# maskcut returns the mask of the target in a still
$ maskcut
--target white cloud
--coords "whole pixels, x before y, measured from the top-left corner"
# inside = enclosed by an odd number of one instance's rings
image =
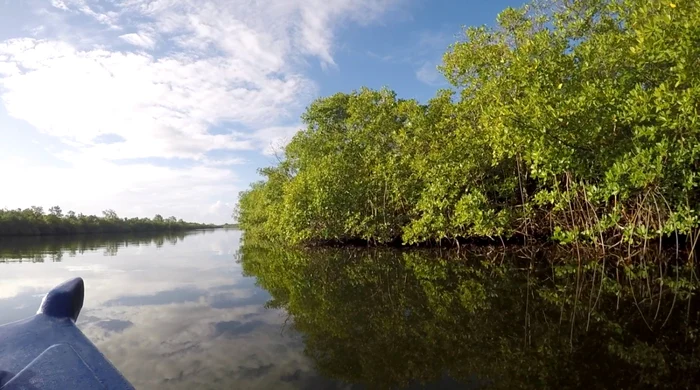
[[[210,46],[231,54],[256,58],[264,68],[274,68],[284,66],[288,58],[301,53],[319,58],[323,63],[334,64],[332,53],[334,31],[338,26],[347,21],[363,24],[371,23],[382,16],[400,0],[288,0],[283,2],[275,0],[262,0],[254,2],[221,0],[200,1],[184,0],[167,0],[155,1],[133,0],[123,4],[124,10],[151,17],[160,32],[181,34],[180,43],[191,48],[205,48]]]
[[[51,0],[52,9],[39,13],[46,25],[55,24],[45,31],[72,31],[58,36],[30,37],[0,41],[0,101],[8,115],[22,120],[69,147],[55,152],[72,168],[24,170],[12,179],[25,183],[25,175],[34,174],[62,188],[50,195],[53,202],[36,194],[44,193],[28,182],[28,187],[14,186],[13,195],[25,203],[36,197],[34,203],[60,203],[59,197],[100,208],[124,206],[125,213],[137,212],[140,206],[150,215],[149,203],[177,205],[178,201],[197,205],[200,218],[205,217],[208,204],[193,197],[206,195],[205,189],[216,188],[215,200],[235,200],[222,197],[233,189],[215,184],[232,180],[232,166],[243,162],[235,155],[217,160],[206,159],[207,152],[253,150],[269,155],[281,149],[300,127],[288,125],[317,92],[316,84],[304,73],[309,56],[333,67],[334,32],[345,23],[365,24],[375,21],[400,0],[262,0],[254,2],[221,0],[126,0],[107,2],[84,0]],[[192,172],[149,165],[129,166],[114,164],[115,159],[186,158],[195,160],[200,177],[195,180]],[[53,17],[51,13],[86,16],[107,28],[95,29],[77,25],[54,25],[74,20],[69,17]],[[80,182],[86,177],[108,177],[94,169],[100,167],[113,178],[96,190]],[[124,142],[102,143],[95,141],[108,134],[121,138]],[[135,47],[124,52],[124,41]],[[150,191],[147,197],[132,188]],[[72,185],[67,187],[57,178],[65,179]]]
[[[52,6],[60,9],[65,11],[69,10],[67,6],[63,0],[51,0],[51,4]]]
[[[50,2],[52,6],[61,10],[70,12],[81,13],[94,19],[101,24],[108,26],[111,29],[118,30],[122,28],[116,24],[118,23],[119,15],[116,11],[97,12],[89,5],[87,0],[51,0]],[[92,1],[93,3],[97,3],[97,1]]]
[[[18,68],[16,64],[10,63],[2,63],[0,58],[0,77],[5,76],[9,76],[16,75],[20,73],[20,69]]]
[[[131,33],[118,36],[125,41],[133,45],[146,49],[154,49],[156,42],[152,37],[145,33],[141,32],[142,33]]]
[[[0,85],[5,89],[2,100],[9,114],[25,120],[44,133],[83,145],[81,152],[112,159],[150,157],[194,157],[212,149],[251,149],[251,144],[238,132],[213,135],[207,131],[211,125],[234,121],[252,125],[271,122],[290,115],[289,109],[298,105],[296,99],[307,94],[312,87],[309,81],[294,73],[281,77],[271,76],[231,58],[171,58],[157,59],[144,53],[125,53],[100,50],[81,51],[65,43],[21,38],[0,45],[0,53],[8,57],[5,66],[19,65],[27,70],[0,79]],[[106,145],[92,143],[96,136],[112,133],[124,138],[124,143]]]
[[[214,215],[217,215],[228,212],[229,214],[232,213],[232,212],[234,208],[234,204],[229,202],[225,202],[220,200],[217,200],[216,202],[209,207],[209,212]]]
[[[252,134],[251,139],[258,149],[261,149],[263,154],[267,156],[281,155],[286,145],[290,142],[293,137],[303,126],[300,124],[293,126],[282,126],[265,128],[258,130]]]
[[[221,223],[230,221],[230,213],[210,214],[209,205],[217,199],[235,201],[236,194],[242,189],[237,174],[226,167],[200,165],[188,168],[177,168],[151,165],[144,163],[124,165],[98,160],[85,156],[83,160],[75,160],[71,166],[61,167],[52,167],[36,165],[17,159],[0,160],[0,179],[23,191],[4,191],[0,201],[0,208],[60,205],[65,211],[72,210],[83,213],[100,215],[102,210],[113,207],[121,217],[152,216],[156,214],[171,215],[188,220],[196,220]]]
[[[235,157],[233,158],[213,159],[209,158],[205,158],[200,161],[206,166],[219,167],[238,165],[241,165],[247,162],[245,159]]]
[[[445,85],[445,82],[442,76],[437,69],[437,65],[431,62],[425,62],[416,72],[416,78],[420,81],[428,85],[433,86],[438,86]]]

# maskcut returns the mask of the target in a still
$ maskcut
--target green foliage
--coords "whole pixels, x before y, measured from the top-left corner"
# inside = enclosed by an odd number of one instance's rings
[[[438,387],[479,387],[505,389],[618,388],[684,388],[696,386],[700,366],[697,333],[700,324],[694,290],[698,283],[689,269],[676,269],[664,261],[655,261],[648,267],[640,260],[620,271],[613,261],[572,264],[568,251],[503,252],[492,248],[477,252],[447,253],[350,248],[292,249],[261,245],[247,238],[238,255],[245,274],[256,277],[257,284],[271,293],[270,307],[284,309],[290,316],[289,324],[304,337],[305,352],[323,375],[369,388],[418,388],[422,382]],[[553,263],[541,263],[541,258],[551,259]]]
[[[187,222],[171,217],[165,220],[158,215],[152,220],[148,218],[120,218],[115,211],[110,209],[103,211],[103,218],[92,215],[87,216],[70,211],[64,214],[59,206],[50,207],[48,215],[44,213],[43,208],[34,206],[27,209],[18,209],[14,210],[0,209],[0,236],[28,236],[97,233],[119,233],[158,231],[170,231],[200,229],[218,227],[215,225]]]
[[[442,70],[454,89],[441,91],[426,105],[398,99],[390,90],[365,90],[318,99],[302,117],[306,126],[285,149],[285,157],[277,167],[261,170],[265,179],[241,194],[238,215],[242,227],[251,235],[295,243],[356,239],[385,242],[397,239],[410,243],[475,236],[539,235],[565,243],[582,240],[605,246],[640,243],[676,233],[694,236],[700,224],[700,119],[700,0],[691,0],[675,3],[656,0],[553,0],[501,12],[497,27],[468,27],[464,39],[452,45],[444,56]]]
[[[267,180],[253,184],[251,189],[241,194],[237,215],[238,222],[252,235],[283,238],[295,242],[313,239],[320,240],[338,240],[361,238],[369,240],[386,241],[400,235],[412,202],[404,196],[410,175],[401,154],[397,138],[405,123],[410,120],[410,111],[418,106],[414,101],[399,101],[393,92],[364,90],[349,95],[339,94],[313,102],[303,117],[308,128],[296,135],[285,150],[286,158],[277,167],[260,170]]]

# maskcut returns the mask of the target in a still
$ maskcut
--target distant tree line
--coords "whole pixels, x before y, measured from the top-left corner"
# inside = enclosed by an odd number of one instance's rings
[[[103,211],[103,216],[77,214],[73,211],[64,212],[59,206],[50,207],[47,214],[42,207],[33,206],[25,209],[0,209],[0,236],[66,235],[71,234],[98,233],[114,233],[160,231],[170,231],[187,230],[218,227],[218,225],[196,223],[184,221],[173,216],[165,218],[158,214],[152,218],[120,218],[114,210],[110,209]]]
[[[500,13],[497,26],[467,28],[465,38],[452,45],[444,56],[441,70],[453,88],[441,90],[427,104],[401,99],[393,91],[365,89],[321,98],[312,103],[302,117],[305,126],[286,147],[278,165],[260,170],[264,179],[240,195],[236,218],[248,235],[294,243],[360,239],[376,242],[420,243],[474,237],[531,237],[563,243],[586,242],[609,248],[640,244],[668,237],[686,236],[694,246],[700,236],[700,18],[700,1],[620,0],[551,0]]]

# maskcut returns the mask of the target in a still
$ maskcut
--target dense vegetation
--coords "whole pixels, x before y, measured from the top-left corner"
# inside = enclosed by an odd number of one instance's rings
[[[330,248],[310,250],[293,250],[251,245],[247,239],[239,257],[244,271],[271,293],[270,307],[284,309],[290,316],[288,323],[304,337],[305,351],[322,375],[375,389],[422,388],[418,383],[432,383],[437,388],[544,389],[587,388],[693,388],[700,378],[698,302],[691,298],[699,284],[689,268],[678,273],[672,262],[636,260],[627,265],[610,256],[603,262],[591,262],[582,267],[572,262],[572,254],[562,250],[532,251],[530,246],[515,253],[488,249],[459,256],[422,250],[401,251],[380,249]]]
[[[153,219],[147,218],[121,218],[112,210],[103,210],[103,218],[92,215],[77,214],[71,210],[64,214],[59,206],[51,207],[46,214],[42,207],[33,207],[26,209],[18,209],[14,210],[0,209],[0,236],[21,236],[67,234],[100,233],[124,233],[135,232],[187,230],[218,227],[214,225],[188,222],[173,217],[165,218],[157,214]]]
[[[265,179],[241,194],[236,217],[247,235],[294,243],[334,240],[362,239],[380,243],[399,239],[406,244],[472,237],[539,237],[566,243],[584,241],[605,247],[633,244],[678,234],[697,241],[700,224],[700,117],[700,0],[552,0],[540,5],[506,10],[499,15],[497,27],[468,27],[464,39],[452,45],[444,56],[441,70],[453,88],[439,91],[427,104],[398,98],[393,91],[363,89],[350,93],[340,93],[313,101],[302,118],[307,127],[293,138],[277,166],[260,170]]]

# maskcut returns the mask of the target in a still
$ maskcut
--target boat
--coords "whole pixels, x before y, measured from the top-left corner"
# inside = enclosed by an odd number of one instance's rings
[[[0,390],[29,389],[54,390],[62,389],[130,389],[134,388],[127,380],[85,335],[79,329],[75,323],[83,306],[84,296],[84,281],[80,278],[75,278],[53,288],[44,298],[36,315],[29,318],[0,326]]]

